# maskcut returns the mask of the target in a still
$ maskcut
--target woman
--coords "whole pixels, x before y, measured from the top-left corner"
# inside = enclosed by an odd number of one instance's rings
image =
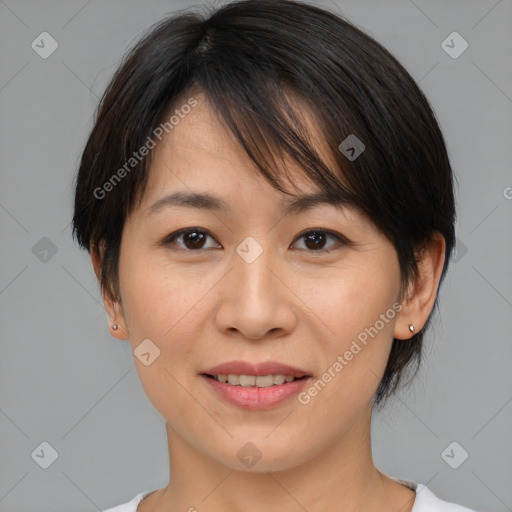
[[[312,5],[290,1],[250,0],[226,4],[205,18],[189,11],[162,21],[147,34],[128,55],[105,92],[77,174],[73,235],[89,252],[100,283],[113,337],[131,342],[139,377],[150,401],[166,420],[171,479],[164,489],[146,490],[109,512],[272,510],[418,512],[470,510],[437,498],[427,486],[386,476],[373,464],[370,437],[371,410],[382,406],[419,364],[422,344],[454,246],[455,212],[451,168],[439,126],[426,98],[404,68],[378,43],[340,17]]]

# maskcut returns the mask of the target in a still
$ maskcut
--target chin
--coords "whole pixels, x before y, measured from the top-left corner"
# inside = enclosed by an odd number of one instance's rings
[[[224,466],[233,470],[254,473],[272,472],[288,470],[302,463],[306,458],[306,454],[301,454],[297,453],[297,444],[292,442],[289,436],[286,445],[280,438],[270,439],[271,434],[267,439],[263,438],[272,431],[267,429],[263,436],[243,436],[236,439],[230,439],[223,449],[221,453],[208,450],[206,451],[211,457]]]

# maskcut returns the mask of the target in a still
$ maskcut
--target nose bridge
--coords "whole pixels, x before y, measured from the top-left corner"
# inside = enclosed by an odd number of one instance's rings
[[[236,247],[234,279],[239,290],[248,294],[254,300],[262,300],[269,302],[276,289],[275,277],[270,269],[276,265],[275,258],[271,250],[261,236],[259,241],[254,237],[248,236]]]
[[[227,277],[227,288],[222,295],[222,303],[217,311],[216,319],[218,327],[226,332],[235,329],[246,339],[261,339],[270,331],[289,332],[293,330],[297,320],[294,310],[288,303],[290,297],[286,297],[286,289],[275,274],[279,274],[279,264],[276,252],[266,248],[262,237],[262,243],[251,237],[247,237],[236,248],[236,252],[233,256],[233,266]]]

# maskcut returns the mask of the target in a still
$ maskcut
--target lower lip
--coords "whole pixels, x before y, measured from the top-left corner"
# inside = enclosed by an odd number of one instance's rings
[[[221,396],[229,402],[237,406],[248,409],[263,409],[279,405],[300,392],[310,378],[305,378],[297,379],[291,382],[262,388],[252,387],[235,386],[228,383],[223,383],[213,378],[201,375],[214,390]]]

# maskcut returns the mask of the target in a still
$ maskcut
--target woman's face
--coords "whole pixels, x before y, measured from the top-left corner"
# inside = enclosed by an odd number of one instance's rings
[[[324,203],[286,212],[286,206],[294,199],[275,190],[258,172],[248,156],[220,124],[201,95],[194,96],[199,101],[155,149],[149,183],[141,204],[127,219],[122,238],[119,273],[123,310],[116,318],[130,340],[139,377],[147,395],[174,433],[205,456],[232,468],[266,471],[290,468],[321,454],[362,425],[368,426],[372,400],[387,361],[398,316],[399,263],[393,246],[362,213]],[[291,374],[292,370],[278,368],[281,363],[310,377],[272,387],[254,388],[215,382],[204,374],[215,366],[240,360],[253,366],[272,361],[276,366],[261,369],[263,374]],[[166,196],[176,193],[213,195],[223,207],[213,208],[206,202],[191,204],[165,203],[152,211],[151,206]],[[301,195],[320,191],[290,164],[289,168]],[[250,368],[232,368],[233,374],[257,374]],[[347,245],[336,238],[336,234],[353,242]],[[275,377],[257,380],[268,385]],[[170,234],[188,230],[171,240]],[[250,456],[262,459],[254,464]]]

